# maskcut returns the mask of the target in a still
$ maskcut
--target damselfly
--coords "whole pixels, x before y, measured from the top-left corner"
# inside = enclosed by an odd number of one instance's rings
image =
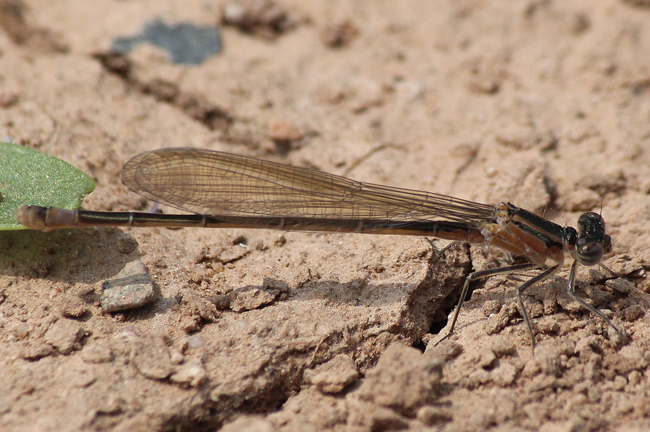
[[[65,228],[99,226],[251,228],[429,236],[443,239],[495,246],[526,262],[499,268],[475,271],[466,278],[449,330],[452,334],[471,281],[492,276],[534,270],[542,272],[517,288],[517,299],[534,347],[535,335],[521,295],[528,288],[547,279],[560,269],[567,253],[574,260],[570,270],[567,289],[570,296],[585,308],[621,333],[604,314],[574,294],[577,265],[593,266],[601,263],[603,256],[611,251],[611,239],[605,232],[605,222],[599,214],[587,211],[578,218],[577,229],[562,226],[512,204],[486,205],[444,195],[360,182],[335,175],[229,153],[187,148],[167,148],[141,154],[128,161],[122,173],[122,181],[127,187],[149,199],[193,214],[187,215],[123,212],[76,211],[25,205],[16,211],[17,220],[28,228],[46,230]]]

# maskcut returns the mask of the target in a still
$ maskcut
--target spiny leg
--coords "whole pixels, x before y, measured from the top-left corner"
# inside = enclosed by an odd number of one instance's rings
[[[515,273],[515,272],[531,270],[537,268],[533,263],[527,263],[523,264],[505,267],[478,271],[472,273],[468,275],[463,286],[459,300],[453,316],[449,332],[442,340],[449,338],[453,333],[462,305],[469,289],[469,285],[472,281],[497,275],[501,275]]]
[[[438,248],[431,238],[425,237],[425,240],[429,243],[432,248],[432,249],[437,256],[441,256],[453,246],[460,243],[464,243],[463,242],[457,241],[452,241],[444,247],[441,249]]]
[[[625,278],[625,275],[616,272],[611,269],[605,265],[601,263],[597,264],[602,268],[608,272],[613,276],[619,278]]]
[[[614,328],[617,333],[622,337],[624,336],[624,333],[617,327],[601,312],[594,307],[590,305],[580,298],[575,294],[575,279],[577,268],[578,261],[574,261],[574,262],[571,268],[570,273],[567,291],[570,297],[576,301],[582,306],[588,310],[593,314],[601,318],[605,323]],[[611,273],[615,274],[614,272]]]
[[[552,275],[559,269],[559,265],[557,265],[549,268],[540,274],[534,277],[523,284],[517,289],[517,296],[522,315],[526,323],[531,339],[532,346],[533,352],[536,345],[536,341],[534,333],[530,319],[527,311],[524,305],[523,300],[521,295],[525,290],[539,282],[544,281]]]

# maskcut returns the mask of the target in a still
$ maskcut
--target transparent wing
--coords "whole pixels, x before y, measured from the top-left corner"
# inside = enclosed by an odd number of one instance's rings
[[[150,199],[185,211],[213,217],[226,216],[262,216],[393,221],[428,221],[441,220],[477,224],[487,221],[495,221],[494,207],[443,195],[360,182],[335,175],[234,154],[189,148],[168,148],[141,154],[133,158],[125,165],[122,175],[123,183],[132,190]]]

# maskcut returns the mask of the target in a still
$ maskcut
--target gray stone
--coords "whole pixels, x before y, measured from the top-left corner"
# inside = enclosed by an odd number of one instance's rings
[[[100,300],[102,309],[106,312],[114,312],[137,308],[152,302],[155,298],[155,293],[153,281],[149,275],[145,266],[141,261],[132,261],[126,265],[122,271],[113,279],[103,282],[103,292]]]

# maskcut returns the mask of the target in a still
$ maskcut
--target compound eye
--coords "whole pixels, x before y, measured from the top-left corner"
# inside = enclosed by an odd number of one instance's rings
[[[603,245],[599,242],[587,242],[585,238],[582,237],[577,240],[576,245],[576,254],[578,261],[582,264],[586,266],[592,266],[598,264],[601,260],[604,254],[604,250]],[[611,248],[611,239],[610,241],[610,250]]]
[[[612,250],[611,238],[609,235],[605,235],[602,242],[604,251],[605,255],[606,254],[610,253]]]
[[[601,232],[605,232],[605,223],[602,217],[598,214],[594,212],[586,212],[581,215],[578,220],[578,229],[582,234],[586,235],[590,235],[594,233]]]

